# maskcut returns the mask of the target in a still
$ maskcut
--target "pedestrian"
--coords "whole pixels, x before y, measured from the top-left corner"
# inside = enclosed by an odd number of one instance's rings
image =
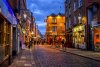
[[[29,49],[32,48],[32,41],[30,41],[28,47]]]
[[[34,41],[34,46],[36,43],[36,41]]]
[[[62,39],[62,48],[65,49],[65,41],[66,40]]]

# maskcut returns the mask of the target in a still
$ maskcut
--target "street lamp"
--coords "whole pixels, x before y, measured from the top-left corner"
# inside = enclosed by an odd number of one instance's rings
[[[82,23],[85,24],[86,22],[86,17],[83,17],[82,19]]]
[[[78,19],[81,19],[81,14],[79,13]]]
[[[32,30],[31,34],[33,35],[34,33]]]
[[[27,16],[24,12],[24,18],[26,19]]]
[[[78,17],[79,23],[81,23],[81,20],[82,18],[80,13]]]

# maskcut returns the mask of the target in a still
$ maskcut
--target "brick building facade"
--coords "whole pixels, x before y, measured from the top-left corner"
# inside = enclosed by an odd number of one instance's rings
[[[71,47],[79,48],[83,49],[87,49],[91,50],[95,49],[94,42],[95,44],[95,40],[96,40],[94,35],[92,34],[96,31],[94,29],[95,27],[95,26],[94,22],[97,22],[96,25],[96,29],[97,31],[96,32],[98,31],[99,32],[99,30],[97,30],[98,29],[100,29],[100,28],[97,28],[98,27],[99,27],[100,18],[99,20],[100,14],[100,12],[99,14],[100,10],[100,1],[98,0],[93,1],[95,0],[66,0],[65,3],[65,7],[66,23],[66,35],[67,45],[69,45]],[[95,20],[92,24],[93,19]],[[99,44],[99,37],[97,41],[98,41]],[[92,17],[94,16],[95,18]]]

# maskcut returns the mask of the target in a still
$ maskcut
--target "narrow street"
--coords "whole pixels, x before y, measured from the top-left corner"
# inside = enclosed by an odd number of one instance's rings
[[[100,67],[100,0],[0,0],[0,67]]]
[[[36,60],[36,64],[39,65],[36,67],[40,67],[39,66],[42,67],[100,67],[100,62],[98,61],[97,61],[90,59],[75,55],[61,51],[54,49],[45,47],[45,46],[40,45],[36,45],[34,50],[33,53],[34,55],[35,53],[35,58],[38,58]]]

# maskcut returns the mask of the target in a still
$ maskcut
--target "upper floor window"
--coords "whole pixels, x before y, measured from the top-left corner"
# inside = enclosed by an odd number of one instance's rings
[[[69,29],[71,26],[71,19],[69,19]]]
[[[82,0],[78,0],[79,7],[83,6],[82,5]]]
[[[69,21],[67,21],[66,24],[66,29],[70,28],[69,27]]]
[[[71,0],[68,0],[69,5],[71,2]]]
[[[57,26],[53,26],[52,29],[53,32],[56,32],[57,28]]]
[[[56,23],[56,18],[52,18],[52,23]]]
[[[71,7],[69,7],[69,15],[71,15]]]
[[[74,11],[76,11],[77,7],[77,3],[78,2],[74,1]]]
[[[76,24],[76,16],[74,16],[74,24]]]
[[[66,7],[65,11],[65,15],[68,16],[68,12],[69,12],[68,8]]]

